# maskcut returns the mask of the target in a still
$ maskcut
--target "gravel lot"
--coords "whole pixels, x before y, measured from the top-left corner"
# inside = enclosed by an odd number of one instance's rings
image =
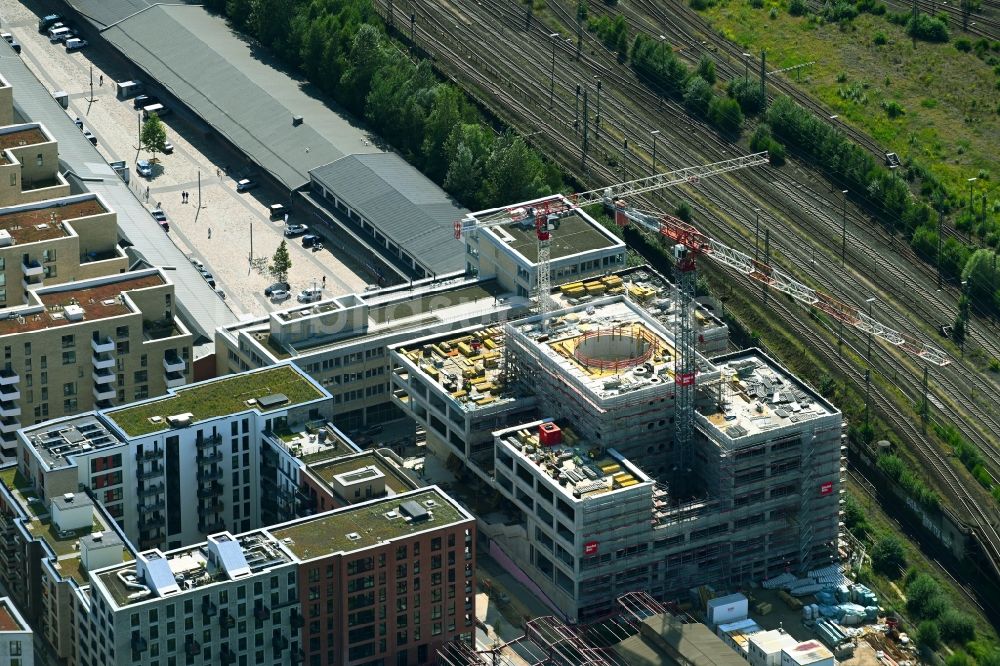
[[[225,293],[229,307],[238,315],[263,313],[289,304],[273,304],[263,296],[263,288],[273,281],[263,268],[283,238],[284,221],[269,221],[267,205],[287,202],[287,198],[262,186],[242,195],[235,190],[236,178],[253,169],[250,164],[236,162],[232,152],[205,138],[192,124],[176,112],[164,117],[168,139],[176,147],[172,155],[158,155],[152,179],[139,178],[135,172],[135,159],[150,159],[149,153],[137,151],[139,122],[131,100],[117,101],[114,80],[129,77],[108,63],[106,72],[99,65],[117,60],[105,53],[91,52],[92,46],[75,53],[66,53],[62,45],[51,45],[46,36],[37,33],[38,16],[16,0],[0,0],[0,18],[4,31],[11,32],[22,45],[22,59],[49,90],[62,90],[69,93],[69,117],[79,117],[98,139],[98,148],[108,161],[125,160],[132,168],[132,189],[145,204],[148,185],[148,209],[160,202],[170,221],[169,238],[188,255],[203,262],[214,275],[219,288]],[[302,247],[299,237],[288,241],[293,266],[288,277],[294,292],[314,285],[325,288],[325,296],[362,291],[367,280],[328,250],[313,252]],[[189,192],[189,204],[182,204],[183,191]],[[93,72],[93,102],[90,94],[91,68]],[[251,262],[251,232],[255,262]],[[201,181],[200,208],[198,192],[199,172]]]

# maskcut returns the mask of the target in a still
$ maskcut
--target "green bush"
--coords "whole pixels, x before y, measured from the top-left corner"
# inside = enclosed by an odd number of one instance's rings
[[[887,38],[884,32],[878,30],[873,37],[873,43],[876,45],[885,45],[887,42]]]
[[[662,94],[672,96],[680,96],[685,82],[688,77],[687,67],[677,59],[670,45],[660,40],[656,40],[643,34],[638,34],[634,40],[631,49],[631,64],[637,75],[649,84],[653,89]]]
[[[693,212],[691,206],[686,202],[682,202],[677,205],[674,212],[677,218],[681,219],[682,221],[690,223],[693,218]]]
[[[906,24],[906,31],[908,35],[916,39],[932,42],[947,42],[949,38],[946,22],[939,17],[932,17],[926,14],[919,14],[915,17],[910,17]]]
[[[948,601],[938,581],[926,573],[919,573],[906,585],[907,609],[916,619],[935,619],[948,610]]]
[[[964,52],[970,52],[972,49],[972,45],[971,41],[967,38],[960,38],[954,41],[954,45],[957,50]]]
[[[826,3],[821,13],[822,17],[828,22],[833,23],[843,21],[852,21],[858,14],[858,10],[856,6],[844,0],[837,0],[836,2]]]
[[[905,114],[905,111],[901,105],[894,100],[885,100],[880,104],[888,116],[888,117],[894,119]]]
[[[936,650],[940,644],[940,631],[938,626],[933,620],[925,620],[918,625],[916,640],[919,647],[929,652]]]
[[[808,11],[808,7],[805,0],[790,0],[788,11],[793,16],[804,16]]]
[[[708,112],[710,102],[712,101],[713,95],[711,85],[698,75],[694,75],[688,80],[683,97],[683,102],[686,109],[692,114],[699,117],[706,117]]]
[[[741,77],[736,79],[731,80],[727,87],[727,94],[738,102],[743,113],[748,115],[757,113],[764,107],[763,103],[764,99],[759,81]]]
[[[877,572],[891,579],[898,579],[906,568],[907,562],[902,542],[893,535],[883,537],[876,542],[870,553],[873,569]]]
[[[954,609],[949,609],[942,613],[938,620],[941,638],[947,642],[952,642],[958,644],[963,644],[975,638],[975,622],[971,616]]]
[[[709,121],[721,131],[725,134],[734,135],[738,135],[742,127],[744,117],[739,104],[736,100],[726,97],[713,97],[710,102],[708,113]]]

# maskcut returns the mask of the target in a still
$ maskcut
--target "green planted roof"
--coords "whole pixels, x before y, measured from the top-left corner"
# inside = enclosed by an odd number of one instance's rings
[[[107,416],[117,424],[130,436],[139,436],[165,429],[167,424],[150,422],[150,417],[158,416],[165,419],[169,416],[191,413],[195,422],[241,412],[250,409],[245,401],[283,393],[289,400],[269,409],[279,409],[314,400],[323,395],[311,382],[291,366],[286,365],[255,372],[234,375],[178,389],[171,396],[108,412]],[[260,411],[270,411],[257,406]]]

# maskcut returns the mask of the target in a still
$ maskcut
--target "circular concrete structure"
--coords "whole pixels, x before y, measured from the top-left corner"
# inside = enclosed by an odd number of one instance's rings
[[[633,331],[600,330],[587,333],[579,340],[574,351],[574,357],[583,365],[607,370],[631,368],[646,362],[652,357],[656,347],[645,336]]]

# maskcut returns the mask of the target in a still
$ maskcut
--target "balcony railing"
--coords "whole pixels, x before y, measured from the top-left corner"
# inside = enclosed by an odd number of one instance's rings
[[[178,372],[183,373],[186,368],[186,361],[176,356],[165,356],[163,360],[164,369],[166,373]]]
[[[221,496],[225,490],[221,483],[212,483],[206,487],[200,487],[197,491],[197,495],[198,499],[204,499]]]
[[[14,417],[10,417],[8,418],[0,418],[0,433],[7,434],[13,433],[20,429],[21,425],[18,418]]]
[[[116,363],[115,358],[109,353],[102,353],[92,355],[92,363],[95,369],[106,369],[114,367]]]
[[[221,435],[214,435],[212,436],[196,440],[196,449],[202,449],[215,447],[221,444],[222,439]]]
[[[165,470],[162,465],[154,465],[149,468],[142,466],[137,470],[137,477],[141,480],[155,478],[163,476]]]
[[[206,465],[218,462],[222,460],[223,456],[220,451],[214,451],[216,452],[203,454],[197,457],[197,464],[202,465]]]
[[[116,389],[112,386],[94,384],[93,393],[95,400],[101,401],[114,399],[116,395]]]
[[[15,417],[21,415],[21,409],[18,403],[9,401],[0,401],[0,417]]]
[[[9,369],[0,370],[0,385],[5,386],[13,385],[19,383],[20,378],[18,373]]]
[[[94,335],[91,340],[91,344],[94,354],[112,353],[115,349],[115,343],[111,338],[106,336],[102,337]]]
[[[224,510],[224,506],[221,502],[213,501],[206,504],[202,504],[198,506],[198,514],[202,516],[219,514]]]
[[[8,401],[19,400],[21,396],[20,391],[15,385],[5,385],[0,382],[0,400]]]
[[[163,450],[159,448],[154,448],[152,449],[145,449],[137,453],[137,461],[141,462],[161,459],[163,452]]]
[[[186,378],[182,372],[171,372],[164,375],[165,384],[169,388],[175,388],[186,384]]]
[[[206,470],[198,472],[197,476],[198,482],[207,482],[217,480],[222,478],[223,473],[221,469],[216,469],[212,470]]]
[[[38,260],[34,259],[30,259],[26,262],[22,259],[22,271],[24,276],[29,277],[35,277],[43,274],[44,268]]]
[[[155,495],[159,494],[163,492],[165,487],[163,483],[156,484],[151,484],[146,486],[141,489],[138,494],[142,497],[146,497]]]

